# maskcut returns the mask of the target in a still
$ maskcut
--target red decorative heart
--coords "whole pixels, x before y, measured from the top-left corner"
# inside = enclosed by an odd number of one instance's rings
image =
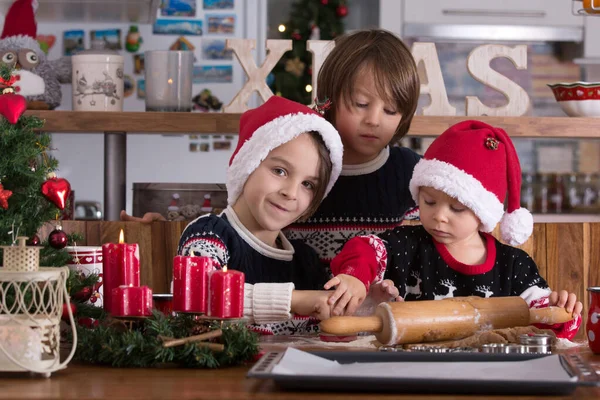
[[[48,51],[51,47],[52,48],[55,43],[56,39],[56,35],[37,35],[36,40],[39,42],[45,43],[47,46]]]
[[[67,199],[71,191],[70,183],[66,179],[53,177],[47,180],[42,184],[41,189],[42,193],[46,198],[52,202],[62,211],[65,207]]]
[[[7,94],[0,95],[0,114],[6,118],[10,124],[15,124],[20,117],[25,111],[27,107],[27,101],[23,96],[11,93]]]

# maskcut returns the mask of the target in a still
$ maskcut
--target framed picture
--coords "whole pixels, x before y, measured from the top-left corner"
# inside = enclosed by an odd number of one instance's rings
[[[235,31],[235,15],[227,15],[206,15],[206,19],[208,28],[208,33],[215,34],[233,34]]]
[[[196,16],[196,0],[162,0],[160,7],[162,16],[179,16],[192,17]]]
[[[203,34],[202,25],[202,20],[197,20],[191,19],[187,20],[171,19],[157,19],[153,26],[153,34],[180,35],[194,35],[198,36]]]
[[[206,10],[211,9],[209,10],[214,10],[233,9],[234,7],[234,0],[203,0],[203,8]]]

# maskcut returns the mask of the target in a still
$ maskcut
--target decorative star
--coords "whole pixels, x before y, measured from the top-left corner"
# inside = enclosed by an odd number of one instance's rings
[[[4,186],[0,183],[0,206],[5,209],[8,209],[8,200],[12,195],[12,191],[8,190],[4,190]]]

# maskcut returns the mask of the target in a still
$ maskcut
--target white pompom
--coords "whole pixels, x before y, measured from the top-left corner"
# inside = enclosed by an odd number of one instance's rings
[[[523,244],[531,235],[533,231],[533,218],[530,212],[524,208],[520,208],[510,213],[505,213],[500,222],[500,232],[502,241],[513,246]]]

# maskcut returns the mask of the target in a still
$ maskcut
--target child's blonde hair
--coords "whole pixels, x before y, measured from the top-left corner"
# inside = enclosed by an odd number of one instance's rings
[[[343,99],[346,106],[350,106],[355,81],[358,74],[365,68],[371,68],[374,76],[379,95],[385,100],[394,104],[403,116],[390,143],[393,144],[406,135],[417,107],[420,91],[420,83],[416,64],[408,47],[396,36],[392,33],[381,29],[359,30],[339,37],[335,41],[335,47],[327,57],[320,70],[318,77],[318,97],[319,103],[327,99],[332,100],[332,107],[325,111],[324,115],[327,120],[335,124],[335,111]]]

